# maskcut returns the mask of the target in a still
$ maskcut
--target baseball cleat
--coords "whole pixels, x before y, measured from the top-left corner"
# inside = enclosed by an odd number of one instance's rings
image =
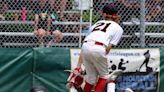
[[[108,81],[111,80],[115,80],[118,76],[122,74],[124,72],[121,70],[115,70],[117,71],[113,71],[109,76]]]
[[[134,92],[132,89],[128,88],[127,89],[126,87],[125,92]]]

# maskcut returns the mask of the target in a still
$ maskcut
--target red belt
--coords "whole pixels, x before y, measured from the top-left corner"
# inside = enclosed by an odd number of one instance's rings
[[[95,41],[95,45],[98,45],[103,46],[104,44],[100,42]],[[86,41],[85,41],[83,42],[88,42]]]

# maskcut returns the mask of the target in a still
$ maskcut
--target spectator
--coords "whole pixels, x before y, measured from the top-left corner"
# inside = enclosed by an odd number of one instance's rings
[[[140,15],[140,1],[138,0],[117,0],[113,3],[116,3],[114,4],[120,8],[119,11],[119,12],[122,16],[123,17],[121,21],[125,21],[123,22],[127,21],[131,21],[132,18],[138,18],[139,16],[137,15]]]
[[[161,17],[160,19],[162,12],[162,3],[164,3],[162,0],[146,0],[146,17],[145,15],[146,21],[150,22],[151,21],[161,21]]]
[[[3,0],[1,1],[0,2],[0,20],[5,20],[5,13],[7,12],[8,8],[8,7],[7,3]]]
[[[95,17],[99,17],[93,20],[93,24],[94,23],[98,20],[99,20],[103,19],[101,15],[102,13],[102,9],[101,11],[102,7],[103,6],[108,3],[110,3],[110,1],[108,0],[93,0],[93,16],[98,15]]]
[[[50,0],[51,4],[51,6],[54,10],[54,12],[55,10],[58,15],[59,13],[59,18],[61,21],[65,21],[64,15],[64,11],[66,7],[67,1],[69,0]]]
[[[40,46],[42,47],[46,45],[45,38],[46,36],[50,36],[52,34],[55,38],[56,33],[59,33],[57,32],[53,32],[51,29],[52,24],[52,20],[50,15],[52,12],[53,11],[50,4],[48,0],[38,0],[38,3],[37,1],[36,6],[34,10],[35,15],[34,26],[34,34],[37,36],[38,40]],[[62,36],[62,35],[61,33],[59,39],[51,39],[56,41],[50,41],[53,42],[59,42],[61,40]]]
[[[123,18],[120,20],[123,22],[130,21],[136,24],[140,22],[141,8],[141,3],[143,3],[139,1],[141,0],[116,0],[115,2],[115,6],[116,4],[119,8],[120,7],[119,11]],[[146,13],[145,17],[145,21],[148,22],[158,21],[158,22],[162,20],[164,18],[160,18],[162,17],[161,14],[162,14],[161,9],[161,5],[159,4],[163,4],[161,2],[161,0],[145,0],[145,10],[146,8],[145,13]],[[132,34],[134,33],[130,30],[134,30],[132,29],[136,30],[136,32],[140,30],[140,27],[137,25],[133,25],[133,28],[129,30],[129,26],[123,25],[123,28],[126,29],[125,34]],[[159,31],[159,30],[160,29],[156,30]]]
[[[138,20],[139,22],[141,3],[139,0],[116,0],[115,2],[115,6],[116,4],[119,8],[120,6],[120,11],[119,11],[123,16],[124,19],[121,21],[131,21],[131,19],[138,18]],[[146,12],[146,16],[145,17],[146,21],[151,21],[156,20],[156,22],[158,18],[157,18],[161,11],[161,7],[162,8],[160,4],[162,3],[162,0],[146,0],[145,3]]]

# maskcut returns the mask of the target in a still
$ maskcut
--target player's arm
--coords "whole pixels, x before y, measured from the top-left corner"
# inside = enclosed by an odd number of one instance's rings
[[[77,67],[73,70],[67,80],[68,83],[65,85],[69,88],[71,88],[73,85],[75,88],[79,88],[83,82],[83,78],[80,72],[81,72],[81,66],[83,63],[82,57],[82,53],[81,52],[78,60],[78,62]]]
[[[117,45],[120,40],[122,36],[123,32],[122,28],[121,27],[118,31],[114,31],[117,33],[114,33],[118,35],[114,35],[112,39],[112,41],[110,41],[110,42],[106,48],[106,54],[108,54],[111,49],[113,45]]]
[[[107,55],[110,51],[113,45],[111,44],[109,44],[106,48],[106,53]]]
[[[80,52],[79,58],[78,61],[77,68],[81,68],[81,66],[83,63],[82,57],[82,53]]]

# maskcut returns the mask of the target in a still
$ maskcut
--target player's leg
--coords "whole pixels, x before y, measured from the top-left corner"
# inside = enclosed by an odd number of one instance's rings
[[[84,87],[83,92],[91,92],[93,85],[87,82],[86,82]]]
[[[115,92],[115,82],[110,82],[108,83],[107,84],[107,92]]]
[[[103,92],[104,89],[106,85],[108,77],[108,65],[107,58],[104,56],[100,54],[102,53],[106,53],[102,51],[104,50],[101,50],[104,48],[101,49],[100,47],[100,53],[98,53],[96,54],[95,52],[94,56],[98,55],[97,56],[97,58],[95,58],[94,67],[95,65],[97,72],[98,70],[99,76],[99,78],[97,83],[95,87],[95,92]]]
[[[96,82],[96,78],[97,74],[93,66],[91,65],[93,64],[88,64],[88,62],[86,66],[86,63],[84,63],[85,65],[87,75],[86,76],[85,86],[84,87],[83,92],[91,92],[91,91],[93,87]],[[89,67],[89,68],[88,69],[88,67]]]
[[[103,92],[106,85],[107,79],[103,78],[99,78],[97,83],[95,87],[95,91],[93,92]]]
[[[117,71],[113,71],[109,76],[109,77],[107,85],[107,92],[115,92],[115,87],[116,83],[115,85],[116,81],[115,81],[117,77],[121,74],[122,74],[122,70],[115,70]]]
[[[82,58],[84,63],[87,75],[86,76],[86,82],[84,87],[83,92],[91,92],[93,86],[96,82],[97,76],[97,72],[95,68],[91,62],[91,61],[93,58],[91,55],[90,51],[91,50],[87,49],[91,47],[86,44],[83,44],[82,50],[81,53],[83,54],[83,58]]]

